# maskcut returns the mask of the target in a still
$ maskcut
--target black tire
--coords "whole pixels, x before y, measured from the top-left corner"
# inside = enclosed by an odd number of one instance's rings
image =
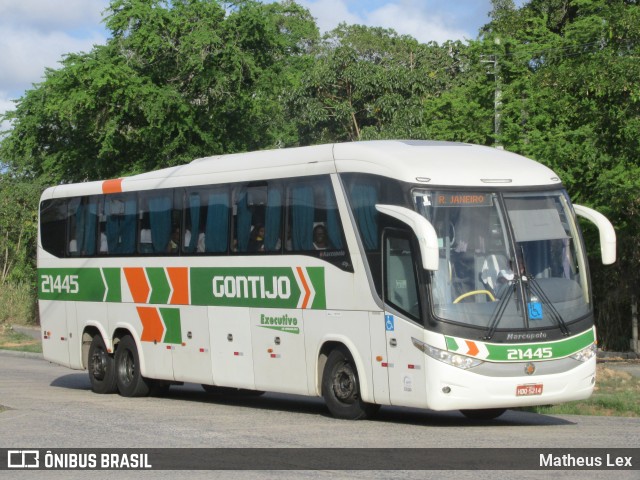
[[[125,397],[136,397],[149,396],[152,383],[143,377],[140,370],[139,354],[134,340],[131,336],[127,335],[119,341],[115,354],[115,364],[117,387],[120,394]]]
[[[500,416],[505,413],[506,409],[497,408],[493,409],[485,409],[465,410],[461,410],[461,413],[466,417],[473,420],[489,420],[494,419]]]
[[[96,334],[93,338],[89,348],[88,363],[87,367],[92,391],[99,394],[111,394],[117,391],[115,366],[114,357],[107,352],[106,346],[100,334]]]
[[[361,399],[359,379],[355,363],[349,351],[344,346],[340,346],[331,351],[325,365],[322,380],[322,395],[330,412],[334,417],[342,419],[355,420],[368,418],[377,412],[379,405],[365,402]]]

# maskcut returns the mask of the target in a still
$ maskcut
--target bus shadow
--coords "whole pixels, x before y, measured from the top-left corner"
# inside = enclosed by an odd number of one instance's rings
[[[422,426],[457,427],[463,426],[472,428],[477,427],[493,427],[532,426],[546,426],[575,425],[575,423],[568,420],[536,413],[517,410],[508,410],[498,418],[486,420],[470,419],[457,411],[436,411],[399,407],[383,407],[374,419],[381,422]]]
[[[295,395],[268,393],[260,396],[208,393],[201,389],[196,384],[190,388],[172,387],[170,391],[160,398],[168,400],[188,401],[229,406],[235,406],[270,411],[277,411],[317,415],[330,416],[322,398]]]
[[[49,386],[74,390],[91,390],[91,385],[87,373],[83,372],[84,373],[74,373],[65,375],[57,378],[53,380]]]
[[[441,412],[405,407],[383,406],[377,414],[368,421],[374,422],[400,424],[430,427],[499,427],[522,426],[550,426],[575,425],[575,423],[561,418],[518,410],[508,410],[501,416],[492,420],[474,420],[464,417],[460,412],[454,411]],[[182,386],[172,386],[168,393],[153,398],[168,402],[174,401],[231,406],[269,411],[287,412],[332,418],[322,398],[287,394],[269,393],[259,396],[207,393],[197,384],[186,384]],[[86,372],[69,374],[54,379],[50,385],[59,388],[90,391],[91,386]]]
[[[415,408],[383,406],[376,415],[367,421],[422,426],[458,427],[517,426],[546,426],[575,425],[575,423],[564,419],[531,412],[516,410],[508,410],[500,417],[490,420],[475,420],[469,419],[457,411],[439,412]],[[166,394],[161,397],[168,400],[189,401],[267,410],[317,415],[333,419],[322,398],[287,394],[267,393],[261,396],[251,396],[212,394],[200,390],[200,386],[192,385],[189,387],[174,387]]]

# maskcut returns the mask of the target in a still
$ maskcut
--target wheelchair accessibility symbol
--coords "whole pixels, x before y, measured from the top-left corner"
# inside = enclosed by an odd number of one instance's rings
[[[542,304],[539,302],[529,302],[528,305],[528,311],[529,319],[532,320],[539,320],[543,319],[543,313]]]
[[[394,331],[394,319],[393,315],[385,315],[385,325],[386,331]]]

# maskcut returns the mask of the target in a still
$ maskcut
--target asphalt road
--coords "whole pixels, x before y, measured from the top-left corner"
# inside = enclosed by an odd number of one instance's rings
[[[174,386],[166,397],[132,399],[111,395],[98,395],[91,392],[87,372],[73,371],[32,356],[22,356],[0,351],[0,405],[8,409],[0,413],[0,448],[136,448],[185,447],[290,448],[294,447],[437,448],[485,447],[512,448],[637,448],[640,443],[640,419],[609,417],[549,416],[523,412],[509,411],[496,420],[479,423],[471,422],[456,412],[436,412],[384,406],[375,419],[355,422],[338,420],[329,416],[322,400],[289,395],[267,394],[258,398],[231,398],[208,395],[197,385]],[[192,472],[188,478],[428,478],[434,472],[414,471],[311,471],[294,471]],[[176,473],[169,471],[139,472],[31,472],[23,478],[117,478],[175,478]],[[521,471],[509,472],[438,471],[438,478],[474,479],[515,478],[547,478],[552,472]],[[564,478],[600,478],[608,472],[563,471]],[[638,479],[638,470],[615,472],[616,478]]]

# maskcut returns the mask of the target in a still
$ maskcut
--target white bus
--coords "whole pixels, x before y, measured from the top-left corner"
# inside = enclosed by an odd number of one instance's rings
[[[492,148],[458,143],[423,141],[373,141],[254,152],[197,159],[189,164],[119,179],[49,187],[41,196],[38,250],[39,305],[45,358],[73,369],[87,369],[93,391],[133,397],[167,390],[170,385],[191,382],[215,392],[279,392],[323,397],[333,416],[351,419],[366,418],[381,405],[411,406],[435,410],[460,410],[469,417],[492,418],[512,407],[559,403],[588,397],[594,388],[596,340],[588,265],[576,214],[594,222],[600,231],[602,262],[615,262],[615,232],[606,218],[589,208],[573,205],[555,172],[525,157]]]

